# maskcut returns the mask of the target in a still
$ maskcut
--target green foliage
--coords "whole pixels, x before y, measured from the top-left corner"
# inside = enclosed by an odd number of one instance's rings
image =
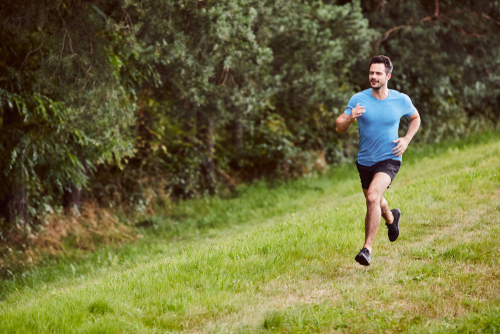
[[[277,79],[275,93],[262,114],[250,118],[245,141],[249,148],[243,152],[248,171],[261,171],[272,174],[279,170],[279,166],[304,152],[312,150],[329,152],[330,161],[341,155],[336,146],[339,140],[335,132],[335,120],[343,111],[343,106],[354,90],[354,86],[345,80],[346,74],[353,70],[356,59],[369,57],[370,41],[375,36],[373,31],[368,28],[368,21],[363,18],[358,3],[340,6],[321,2],[312,3],[286,2],[276,2],[275,6],[264,12],[259,34],[271,36],[268,42],[273,52],[273,60],[271,74]],[[268,126],[277,122],[280,126]]]
[[[42,197],[57,199],[63,191],[74,185],[81,187],[86,184],[89,171],[98,163],[112,162],[120,164],[121,157],[132,149],[129,128],[133,121],[133,96],[127,93],[112,74],[118,64],[108,61],[113,55],[107,45],[109,39],[106,35],[108,29],[112,30],[111,21],[103,22],[102,11],[87,3],[48,1],[2,1],[0,38],[2,42],[0,61],[0,109],[2,116],[0,146],[1,192],[0,197],[8,202],[14,201],[15,193],[21,191],[27,192],[26,198],[19,200],[28,202],[28,210],[32,215],[30,221],[36,218],[39,208],[32,206]],[[58,204],[52,200],[43,204]]]
[[[367,56],[373,35],[367,27],[368,22],[362,18],[360,5],[338,5],[317,3],[244,1],[191,2],[151,0],[127,3],[127,22],[141,22],[130,26],[131,33],[127,38],[131,46],[118,56],[123,65],[119,73],[123,81],[134,83],[139,91],[139,112],[152,116],[149,131],[152,135],[147,144],[151,149],[140,161],[130,160],[132,164],[117,181],[122,181],[119,187],[116,182],[112,187],[140,192],[149,185],[133,182],[141,179],[140,174],[164,175],[163,191],[175,197],[192,197],[204,191],[200,168],[207,154],[203,141],[198,135],[200,114],[216,121],[215,151],[214,156],[217,174],[235,174],[245,180],[278,174],[285,169],[300,169],[303,161],[313,161],[316,157],[307,153],[311,151],[332,150],[337,157],[343,154],[336,145],[333,122],[342,110],[337,106],[352,93],[352,87],[341,79],[354,63],[357,56]],[[151,73],[142,78],[132,74],[147,64],[152,67]],[[241,124],[241,144],[234,142],[235,121]],[[97,179],[109,179],[109,170]],[[158,15],[158,8],[164,8],[162,14]]]

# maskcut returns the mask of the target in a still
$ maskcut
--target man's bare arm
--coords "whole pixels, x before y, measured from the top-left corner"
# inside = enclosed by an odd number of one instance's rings
[[[408,142],[410,142],[418,130],[420,126],[421,122],[421,119],[419,115],[418,111],[414,111],[416,112],[409,118],[410,121],[408,130],[406,136],[405,136],[408,140]]]
[[[362,116],[362,115],[365,111],[365,107],[360,107],[358,102],[356,107],[352,109],[351,114],[352,115],[348,115],[344,113],[336,119],[336,131],[339,133],[343,133],[347,132],[349,128],[351,123],[357,120],[357,118]]]
[[[392,150],[393,154],[398,157],[402,155],[406,150],[410,142],[420,127],[421,121],[418,111],[416,111],[413,115],[409,117],[410,122],[406,136],[398,139],[393,142],[399,144]]]
[[[347,132],[352,122],[347,114],[343,113],[342,115],[337,118],[336,123],[336,131],[339,133],[343,133]]]

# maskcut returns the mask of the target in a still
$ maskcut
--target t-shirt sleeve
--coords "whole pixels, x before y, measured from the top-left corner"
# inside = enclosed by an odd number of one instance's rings
[[[416,109],[412,103],[410,97],[405,94],[403,94],[404,98],[404,106],[403,111],[405,112],[402,114],[408,118],[410,117],[415,113]]]
[[[356,107],[357,101],[357,97],[355,94],[350,100],[347,106],[345,111],[343,112],[349,116],[351,115],[352,109]]]

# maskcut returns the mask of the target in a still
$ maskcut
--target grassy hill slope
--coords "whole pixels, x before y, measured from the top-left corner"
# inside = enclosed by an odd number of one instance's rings
[[[262,187],[232,202],[232,209],[208,211],[203,217],[209,226],[210,221],[243,219],[249,222],[231,229],[209,231],[184,242],[162,244],[159,239],[137,245],[138,249],[90,257],[76,269],[73,265],[73,276],[45,284],[41,281],[11,289],[0,304],[1,332],[14,333],[38,332],[85,333],[122,332],[151,333],[188,331],[195,332],[376,332],[441,332],[500,332],[500,141],[492,140],[459,148],[451,148],[439,154],[423,152],[406,162],[386,196],[391,207],[398,206],[403,213],[400,238],[394,243],[389,243],[384,227],[379,230],[370,267],[361,267],[352,260],[361,247],[364,236],[364,201],[355,171],[351,168],[335,177],[304,180],[272,190]],[[97,273],[81,276],[80,272],[99,267]],[[227,212],[218,218],[216,212]],[[199,217],[195,224],[203,224]]]

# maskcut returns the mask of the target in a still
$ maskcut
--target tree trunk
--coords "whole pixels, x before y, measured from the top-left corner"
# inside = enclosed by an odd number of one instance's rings
[[[77,185],[72,185],[69,190],[67,188],[64,192],[63,197],[63,205],[64,209],[70,209],[74,208],[79,209],[80,207],[81,201],[81,197],[82,189],[76,186]]]
[[[12,224],[16,224],[20,228],[25,229],[28,222],[27,199],[27,185],[26,176],[23,172],[20,166],[15,166],[12,174],[8,179],[4,180],[5,190],[5,197],[2,203],[4,206],[1,211],[5,212],[7,220]],[[3,128],[11,128],[23,123],[23,119],[17,110],[8,107],[3,110]],[[14,147],[16,146],[19,140],[15,135],[11,135],[9,146]]]
[[[137,152],[137,158],[144,159],[150,156],[151,152],[151,143],[153,139],[153,116],[149,110],[148,104],[152,93],[150,88],[145,84],[143,84],[137,103],[138,112],[137,123],[137,140],[136,144]]]
[[[236,171],[240,170],[240,159],[241,149],[243,146],[243,131],[242,114],[240,111],[236,111],[233,115],[232,128],[232,140],[234,152],[233,157],[229,163],[231,169]]]
[[[242,113],[238,111],[234,114],[232,133],[233,143],[233,144],[237,150],[237,151],[242,148],[243,144],[243,130],[242,117]]]
[[[81,205],[82,191],[82,187],[79,187],[75,184],[73,184],[69,189],[65,189],[63,195],[63,208],[66,209],[70,209],[75,208],[79,210]]]
[[[214,148],[215,122],[213,117],[202,111],[197,111],[197,136],[200,141],[204,144],[205,150],[205,158],[201,168],[204,183],[210,194],[213,195],[215,192],[214,169]]]
[[[183,142],[192,142],[192,134],[191,132],[194,126],[194,124],[196,120],[193,114],[189,109],[189,105],[186,101],[184,105],[184,106],[186,110],[183,116],[182,138]]]
[[[63,209],[71,209],[73,208],[80,209],[83,189],[74,183],[69,189],[65,189],[63,193]],[[78,158],[83,167],[83,173],[86,174],[87,168],[84,157],[80,154]]]
[[[7,196],[7,211],[8,215],[7,220],[12,224],[14,224],[23,230],[25,230],[28,222],[27,203],[27,187],[25,175],[20,170],[13,181],[11,182],[9,192]]]
[[[150,112],[144,109],[139,111],[138,119],[139,123],[138,130],[138,156],[143,159],[149,156],[151,152],[151,142],[153,138],[153,132],[152,134],[153,124],[153,118]]]

